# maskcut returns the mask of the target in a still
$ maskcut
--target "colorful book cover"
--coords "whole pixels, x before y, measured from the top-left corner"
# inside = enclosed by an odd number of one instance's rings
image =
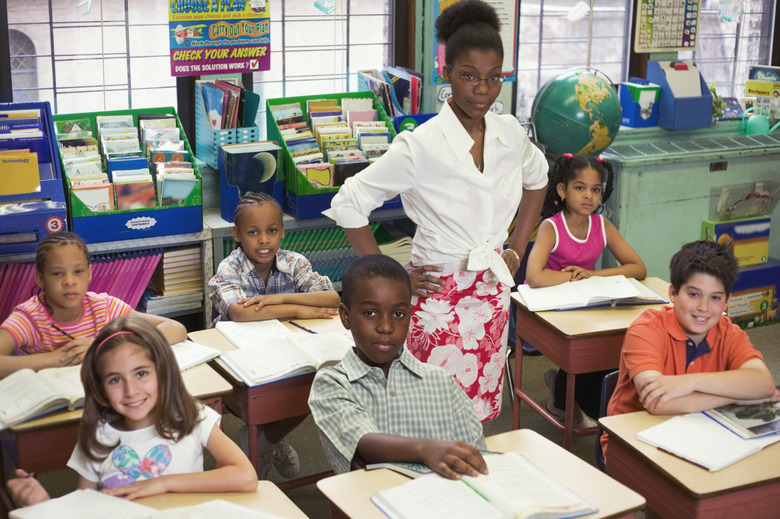
[[[219,130],[223,128],[222,124],[224,115],[224,109],[226,98],[225,93],[215,85],[207,82],[201,82],[200,85],[206,113],[209,121],[214,130]]]
[[[116,206],[118,210],[125,210],[155,207],[155,196],[154,183],[151,179],[147,181],[119,182],[114,182]]]

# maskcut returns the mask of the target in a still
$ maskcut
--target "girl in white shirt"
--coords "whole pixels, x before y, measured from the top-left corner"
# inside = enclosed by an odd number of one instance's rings
[[[462,0],[444,10],[436,21],[437,39],[446,43],[444,78],[451,86],[452,94],[437,115],[411,133],[401,132],[383,158],[345,182],[325,214],[342,226],[357,254],[381,253],[368,226],[368,215],[385,201],[400,194],[406,215],[417,224],[410,263],[406,266],[413,284],[413,315],[406,346],[418,359],[448,369],[470,397],[478,415],[484,422],[500,415],[502,379],[507,340],[510,289],[521,259],[518,251],[525,251],[529,235],[540,213],[547,180],[547,164],[542,153],[532,144],[515,117],[488,112],[501,90],[503,53],[496,10],[480,0]],[[513,219],[516,226],[508,249],[502,249]]]

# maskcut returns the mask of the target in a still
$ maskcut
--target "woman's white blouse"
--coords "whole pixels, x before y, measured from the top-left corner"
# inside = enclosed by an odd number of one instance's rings
[[[514,116],[489,113],[485,115],[484,160],[484,174],[478,170],[470,153],[474,142],[457,118],[448,103],[444,104],[439,114],[411,132],[403,132],[397,136],[387,153],[366,169],[346,181],[332,201],[331,208],[322,213],[344,228],[359,228],[368,224],[368,215],[387,200],[400,194],[406,216],[417,224],[411,259],[413,265],[459,263],[469,270],[491,269],[501,282],[512,285],[511,275],[495,249],[501,249],[520,203],[523,189],[534,190],[545,188],[548,166],[542,152],[530,142],[525,131]]]

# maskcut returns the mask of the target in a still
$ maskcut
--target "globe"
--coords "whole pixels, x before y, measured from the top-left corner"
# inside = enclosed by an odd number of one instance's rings
[[[621,119],[621,110],[618,96],[610,83],[589,69],[575,69],[560,74],[544,84],[534,99],[531,111],[531,118],[534,123],[538,140],[545,145],[550,153],[557,155],[568,153],[580,155],[596,155],[610,144],[619,130]]]

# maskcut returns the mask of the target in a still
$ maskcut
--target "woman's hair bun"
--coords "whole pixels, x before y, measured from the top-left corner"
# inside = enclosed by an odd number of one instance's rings
[[[500,30],[500,20],[494,8],[481,0],[461,0],[456,3],[448,7],[441,12],[435,23],[436,36],[439,41],[446,43],[449,39],[462,25],[471,23],[482,22],[490,26],[497,32]]]

